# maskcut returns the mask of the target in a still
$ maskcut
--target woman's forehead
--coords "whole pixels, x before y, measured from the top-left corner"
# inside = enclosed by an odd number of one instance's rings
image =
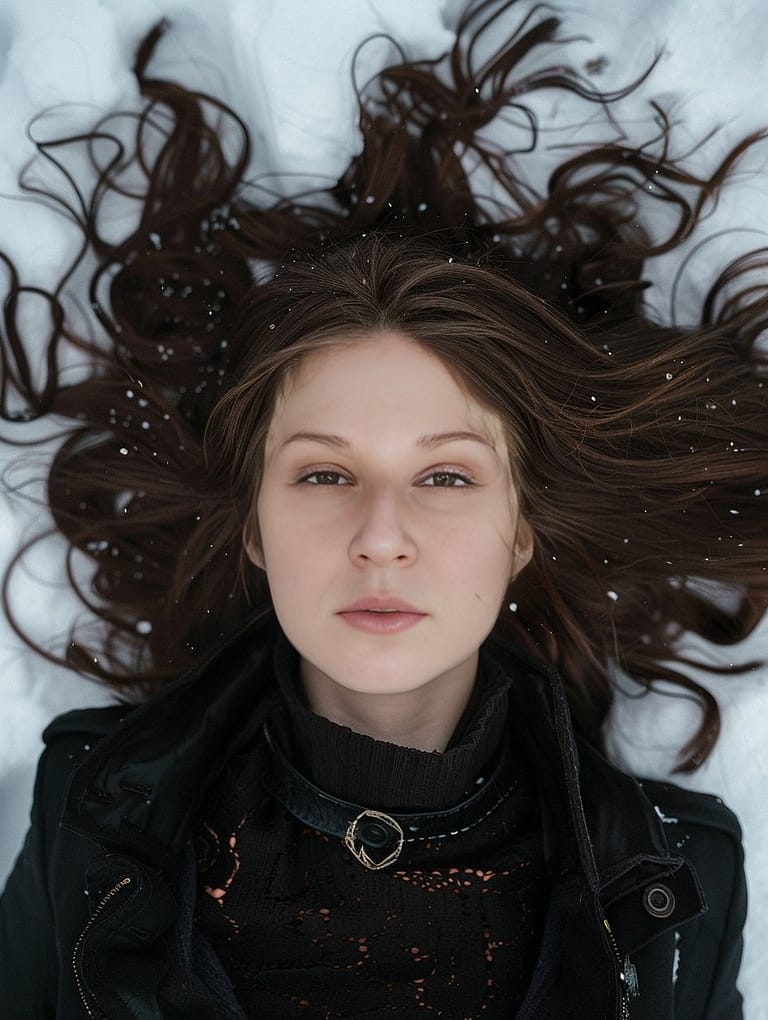
[[[505,447],[504,429],[499,415],[476,399],[463,384],[457,373],[426,347],[403,335],[390,332],[345,339],[306,356],[295,369],[287,386],[283,387],[277,399],[269,433],[273,440],[292,430],[331,430],[335,433],[369,431],[383,428],[416,433],[421,437],[439,432],[474,432],[493,447]]]

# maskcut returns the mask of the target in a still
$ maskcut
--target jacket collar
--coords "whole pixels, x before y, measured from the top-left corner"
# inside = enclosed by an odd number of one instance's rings
[[[529,760],[533,763],[541,792],[545,843],[554,889],[559,890],[560,908],[566,915],[592,909],[602,923],[607,919],[623,954],[629,954],[706,909],[698,881],[687,859],[670,852],[659,813],[649,801],[640,783],[609,763],[595,748],[575,736],[562,678],[553,666],[492,640],[485,647],[499,667],[509,669],[510,655],[518,676],[510,690],[514,708],[525,722],[519,729]],[[646,893],[661,884],[672,894],[673,910],[654,913],[648,909]]]
[[[72,778],[62,819],[64,825],[96,840],[107,848],[119,850],[164,871],[176,871],[182,859],[190,825],[202,796],[217,781],[230,756],[252,739],[264,721],[270,702],[271,654],[278,627],[272,611],[259,614],[201,664],[147,702],[124,715],[119,726],[100,741]]]

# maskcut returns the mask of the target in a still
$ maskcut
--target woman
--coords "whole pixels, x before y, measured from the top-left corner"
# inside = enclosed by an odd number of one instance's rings
[[[66,715],[47,731],[32,829],[2,902],[0,984],[19,1015],[137,1017],[434,1015],[548,1017],[738,1017],[736,981],[745,901],[737,821],[716,799],[629,779],[598,753],[615,662],[647,684],[662,675],[699,695],[706,713],[682,763],[695,768],[717,737],[717,706],[674,668],[674,637],[683,626],[729,641],[746,632],[765,602],[764,530],[755,493],[765,478],[767,404],[752,352],[765,304],[731,301],[720,320],[693,334],[656,327],[641,314],[642,259],[692,230],[701,204],[686,205],[672,185],[711,192],[739,152],[701,182],[658,154],[604,147],[563,163],[545,197],[524,186],[477,132],[528,87],[548,84],[604,101],[567,68],[514,79],[520,59],[555,37],[555,21],[527,24],[480,68],[471,67],[473,44],[497,5],[474,4],[463,18],[448,85],[430,66],[400,65],[381,76],[379,106],[361,105],[365,146],[346,178],[326,194],[267,206],[249,204],[238,189],[247,152],[234,161],[203,115],[203,98],[145,76],[156,33],[140,51],[136,70],[153,107],[141,118],[137,144],[147,182],[140,226],[118,246],[103,239],[92,202],[82,226],[101,260],[90,293],[113,347],[86,382],[36,390],[21,356],[9,365],[34,414],[50,410],[79,418],[51,468],[50,501],[60,529],[97,562],[94,586],[109,636],[96,656],[74,641],[71,660],[125,692],[148,696],[142,705]],[[660,192],[682,210],[669,240],[653,244],[635,225],[635,195],[651,167]],[[689,577],[742,584],[745,594],[736,612],[713,605]],[[471,192],[465,169],[474,152],[495,181],[495,215]],[[126,167],[102,163],[95,195],[124,186]],[[23,917],[37,918],[33,938],[19,932]]]

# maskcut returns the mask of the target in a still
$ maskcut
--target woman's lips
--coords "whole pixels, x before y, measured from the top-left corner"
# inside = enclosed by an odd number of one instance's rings
[[[425,618],[425,614],[416,612],[395,610],[391,611],[353,609],[343,611],[338,614],[347,624],[355,628],[369,633],[384,634],[395,633],[410,628]]]
[[[375,634],[390,634],[400,632],[417,624],[427,615],[405,600],[396,595],[381,593],[371,593],[356,600],[337,613],[346,623],[356,629]]]

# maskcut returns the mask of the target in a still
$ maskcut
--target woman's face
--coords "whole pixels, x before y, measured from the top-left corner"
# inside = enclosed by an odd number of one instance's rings
[[[256,505],[260,545],[247,544],[250,559],[265,569],[275,610],[286,636],[301,656],[304,683],[321,680],[361,693],[404,693],[451,678],[474,678],[479,647],[496,620],[510,580],[528,561],[533,550],[529,527],[518,517],[516,494],[500,419],[465,392],[440,360],[413,341],[393,332],[363,337],[314,354],[305,359],[276,405],[266,442],[264,474]]]

